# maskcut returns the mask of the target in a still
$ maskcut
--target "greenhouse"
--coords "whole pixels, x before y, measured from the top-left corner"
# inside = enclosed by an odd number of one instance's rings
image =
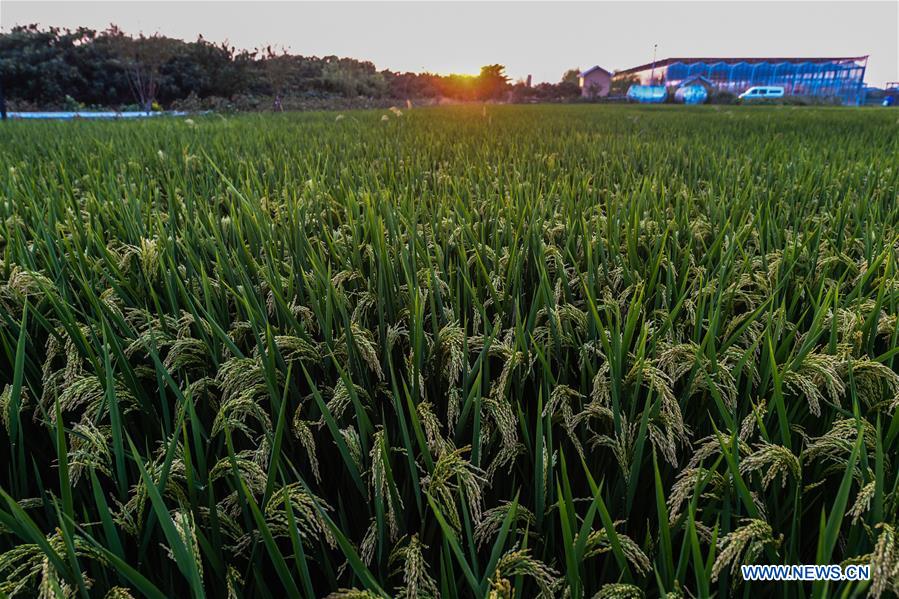
[[[859,57],[823,58],[670,58],[617,72],[614,76],[615,81],[626,81],[641,85],[664,85],[670,88],[678,88],[686,81],[700,77],[711,82],[716,91],[738,95],[752,86],[783,86],[786,95],[828,98],[833,98],[845,105],[860,105],[864,99],[864,75],[868,56]]]

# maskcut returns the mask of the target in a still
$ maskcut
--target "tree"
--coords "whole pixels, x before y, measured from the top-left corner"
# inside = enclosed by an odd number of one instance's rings
[[[266,78],[271,88],[271,92],[273,97],[273,110],[278,111],[283,111],[282,101],[291,77],[293,57],[288,54],[286,49],[282,49],[280,54],[274,51],[271,46],[266,46],[263,64]]]
[[[136,38],[127,36],[115,26],[111,26],[105,34],[125,70],[133,95],[144,111],[150,111],[159,91],[162,67],[183,50],[184,42],[155,34],[149,37],[141,34]]]
[[[580,68],[574,68],[566,71],[563,75],[560,82],[557,87],[557,90],[560,97],[576,97],[580,95]]]
[[[276,110],[280,110],[283,97],[288,93],[398,98],[405,99],[445,97],[465,101],[506,99],[513,95],[518,98],[561,98],[560,84],[538,89],[522,85],[514,90],[501,64],[484,65],[479,75],[438,75],[431,73],[394,73],[388,70],[379,70],[370,62],[332,56],[298,56],[268,48],[251,52],[236,50],[225,43],[213,44],[200,37],[190,42],[158,35],[131,37],[114,25],[99,33],[86,27],[73,30],[25,25],[0,33],[0,75],[8,101],[29,107],[55,109],[68,105],[119,107],[136,101],[143,110],[150,110],[154,102],[167,105],[192,97],[202,98],[247,96],[247,104],[256,106],[253,97],[272,96]]]
[[[4,79],[10,99],[20,99],[52,105],[60,103],[67,94],[72,96],[81,95],[87,86],[87,80],[82,70],[86,53],[85,46],[90,46],[95,32],[83,28],[75,31],[53,28],[43,31],[32,25],[13,28],[8,34],[0,35],[0,77]]]
[[[462,100],[475,100],[480,98],[481,90],[479,86],[480,78],[469,75],[450,74],[452,75],[439,77],[437,81],[440,96]]]
[[[579,81],[581,69],[579,68],[575,68],[571,69],[568,69],[563,75],[560,82],[563,83],[570,83],[579,84]]]
[[[325,62],[322,68],[321,79],[326,90],[340,93],[347,97],[365,96],[370,97],[380,97],[388,90],[388,83],[383,73],[378,72],[374,64],[370,62],[351,59],[344,59],[331,56],[324,58]]]
[[[186,43],[182,49],[163,66],[161,72],[159,98],[160,102],[168,103],[194,94],[198,99],[213,96],[229,97],[244,90],[248,84],[254,54],[245,51],[239,52],[225,43],[219,44],[210,43],[201,36],[194,42]]]
[[[610,94],[616,96],[621,96],[626,94],[631,85],[639,84],[639,76],[632,74],[634,75],[629,75],[617,77],[613,76],[610,88]]]
[[[505,74],[505,69],[504,65],[494,64],[482,67],[476,83],[479,97],[484,100],[489,99],[499,99],[507,90],[509,86],[509,78]]]

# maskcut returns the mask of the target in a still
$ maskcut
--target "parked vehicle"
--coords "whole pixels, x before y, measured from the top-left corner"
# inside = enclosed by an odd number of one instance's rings
[[[772,98],[780,98],[784,97],[785,93],[784,87],[780,86],[754,86],[749,88],[741,94],[738,97],[743,100],[748,100]]]

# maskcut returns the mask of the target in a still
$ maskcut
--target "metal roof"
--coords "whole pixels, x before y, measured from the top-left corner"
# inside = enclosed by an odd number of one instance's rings
[[[735,64],[743,62],[748,63],[807,63],[852,62],[864,61],[868,60],[868,55],[853,57],[726,57],[697,57],[689,58],[677,57],[664,59],[623,70],[616,71],[616,75],[633,73],[654,68],[661,68],[676,63],[702,63],[711,64],[718,63]]]
[[[584,71],[579,74],[580,77],[584,77],[593,72],[598,70],[603,72],[611,76],[612,73],[605,69],[597,65],[596,65]]]

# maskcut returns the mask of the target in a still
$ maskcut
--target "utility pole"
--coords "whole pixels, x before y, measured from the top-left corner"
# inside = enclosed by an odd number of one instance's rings
[[[654,44],[653,49],[653,55],[651,73],[650,85],[654,85],[654,75],[656,59],[657,45],[659,44]]]

